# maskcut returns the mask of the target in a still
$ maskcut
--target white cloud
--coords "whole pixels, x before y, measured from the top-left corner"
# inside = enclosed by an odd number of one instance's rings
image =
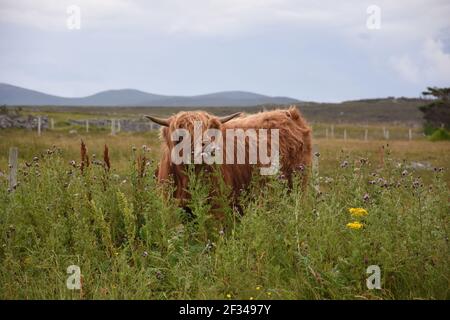
[[[408,55],[405,55],[400,57],[392,57],[389,62],[394,69],[399,75],[400,77],[409,82],[414,83],[419,83],[420,71],[418,67]]]
[[[21,25],[49,31],[67,31],[66,26],[66,21],[68,17],[66,10],[70,5],[75,5],[81,7],[82,26],[87,26],[91,28],[103,26],[113,27],[119,21],[121,16],[123,15],[132,21],[133,16],[141,13],[134,1],[116,0],[39,0],[35,1],[31,0],[2,0],[0,7],[0,22],[16,25]]]
[[[327,29],[331,33],[341,32],[356,35],[366,30],[367,6],[374,4],[368,0],[351,0],[344,3],[330,0],[315,1],[301,0],[153,0],[146,1],[142,0],[127,1],[123,0],[2,0],[0,7],[0,21],[31,26],[44,29],[57,30],[65,26],[66,8],[70,5],[77,5],[81,7],[84,26],[91,29],[114,30],[124,28],[144,29],[148,32],[179,33],[207,35],[221,35],[257,32],[263,26],[274,24],[290,26],[305,26],[309,29]],[[449,25],[450,4],[441,0],[422,1],[418,0],[398,1],[378,0],[376,4],[381,8],[382,28],[393,35],[400,34],[406,38],[430,36],[443,27]]]
[[[416,54],[405,54],[401,56],[392,56],[389,62],[396,72],[405,80],[412,83],[422,83],[426,84],[431,82],[436,83],[450,82],[450,54],[445,53],[443,50],[443,44],[438,40],[430,39],[426,39],[421,48]]]
[[[443,85],[449,82],[449,56],[444,49],[449,47],[450,13],[450,0],[350,0],[343,2],[332,0],[311,1],[307,0],[0,0],[0,38],[8,40],[2,42],[0,60],[3,82],[15,81],[24,85],[45,83],[45,87],[53,86],[69,93],[86,92],[85,84],[95,75],[98,86],[109,87],[136,86],[153,91],[177,93],[191,91],[202,92],[235,88],[267,92],[271,90],[300,97],[306,94],[326,95],[320,85],[325,81],[332,88],[338,83],[336,91],[347,97],[369,95],[415,94],[426,84]],[[81,9],[81,31],[68,31],[66,24],[67,15],[66,10],[69,5],[78,5]],[[366,26],[368,6],[374,4],[381,8],[381,30],[369,30]],[[299,74],[313,74],[312,78],[298,77]],[[152,82],[153,77],[162,80]],[[351,87],[358,82],[359,88]],[[360,81],[364,76],[367,81]]]
[[[443,81],[450,82],[450,54],[443,52],[443,45],[441,41],[437,41],[432,39],[428,39],[425,43],[422,52],[423,57],[425,62],[424,67],[424,72],[426,77],[431,80],[434,79],[437,81]]]

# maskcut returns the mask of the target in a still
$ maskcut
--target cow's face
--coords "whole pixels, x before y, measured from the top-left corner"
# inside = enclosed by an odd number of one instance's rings
[[[218,117],[202,111],[187,112],[181,112],[167,119],[163,119],[151,116],[145,116],[154,122],[162,126],[161,135],[170,152],[180,143],[189,143],[183,140],[186,138],[186,133],[188,133],[189,142],[191,145],[191,160],[194,161],[194,158],[202,153],[210,154],[211,150],[211,146],[209,144],[212,139],[205,139],[210,129],[221,130],[223,124],[232,119],[240,115],[240,113],[236,113],[225,117]],[[181,151],[181,156],[183,156]]]

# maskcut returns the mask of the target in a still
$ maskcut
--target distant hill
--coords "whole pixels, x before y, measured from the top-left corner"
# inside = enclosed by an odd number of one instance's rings
[[[7,84],[0,84],[0,105],[20,105],[27,106],[31,105],[40,106],[101,106],[174,106],[193,106],[204,107],[209,106],[213,107],[218,106],[252,106],[266,104],[284,104],[299,103],[299,100],[287,97],[273,97],[249,92],[237,91],[230,91],[192,96],[170,96],[153,94],[137,90],[132,89],[110,90],[97,93],[86,97],[74,98],[61,97]]]

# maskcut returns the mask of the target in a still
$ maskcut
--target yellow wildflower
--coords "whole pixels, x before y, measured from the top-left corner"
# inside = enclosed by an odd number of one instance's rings
[[[257,285],[256,290],[260,290],[261,288],[262,287],[258,286]]]
[[[368,213],[366,209],[360,208],[349,208],[349,211],[352,216],[356,217],[360,217],[368,215]]]
[[[355,221],[350,223],[349,223],[346,225],[348,228],[357,230],[362,228],[363,226],[363,224],[357,221]]]
[[[250,300],[254,300],[254,297],[250,297]]]
[[[231,299],[232,295],[231,297],[231,294],[227,294],[226,297],[229,299]]]
[[[272,293],[271,292],[267,292],[267,296],[269,296],[270,297]]]

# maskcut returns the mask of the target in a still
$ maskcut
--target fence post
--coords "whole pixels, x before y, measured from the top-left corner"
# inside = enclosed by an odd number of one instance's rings
[[[117,120],[117,131],[120,132],[121,132],[121,124],[120,120],[121,119]]]
[[[111,135],[115,135],[116,133],[115,123],[115,119],[111,119]]]
[[[331,138],[334,139],[334,125],[331,125]]]
[[[412,141],[412,130],[413,129],[409,128],[408,135],[409,141]]]
[[[18,148],[16,147],[11,147],[9,150],[9,170],[10,168],[9,177],[9,186],[10,190],[14,190],[17,184],[17,179],[18,159]]]
[[[366,127],[364,135],[364,141],[367,142],[368,140],[368,130]]]
[[[38,116],[38,126],[37,130],[38,132],[38,136],[41,136],[41,118],[42,117]]]
[[[328,128],[326,128],[325,130],[325,134],[327,141],[328,139]]]
[[[389,130],[388,129],[386,130],[385,139],[388,140],[389,140]]]
[[[345,128],[344,130],[344,141],[348,140],[347,139],[347,132]]]
[[[54,130],[54,120],[52,117],[50,120],[51,128],[51,130]]]
[[[86,123],[86,131],[88,134],[89,130],[89,121],[87,118]]]

